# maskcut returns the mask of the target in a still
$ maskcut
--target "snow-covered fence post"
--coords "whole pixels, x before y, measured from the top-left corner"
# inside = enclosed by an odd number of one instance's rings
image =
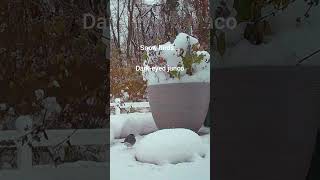
[[[32,168],[32,149],[33,148],[29,147],[28,143],[24,142],[18,142],[17,147],[17,165],[20,170],[27,170]],[[26,133],[32,129],[32,119],[28,116],[21,116],[17,118],[15,123],[17,134],[19,134],[21,136],[25,135]]]
[[[19,144],[17,147],[17,163],[18,169],[23,170],[27,170],[32,168],[32,148],[30,147],[26,144],[22,145],[23,144]]]
[[[117,115],[121,114],[121,111],[120,106],[116,105],[115,108],[115,114]]]
[[[121,108],[120,110],[121,102],[120,98],[116,98],[115,101],[115,107],[114,105],[115,109],[115,114],[117,115],[121,114]]]
[[[77,129],[77,132],[73,129],[51,129],[46,131],[48,138],[42,137],[40,142],[36,141],[32,141],[30,136],[27,138],[33,142],[20,139],[30,131],[24,131],[24,132],[19,129],[21,122],[27,122],[29,121],[24,121],[19,117],[16,121],[17,130],[12,130],[0,131],[0,147],[17,147],[17,165],[19,171],[24,171],[29,170],[33,167],[32,162],[32,148],[28,142],[32,143],[32,147],[43,147],[54,146],[60,143],[67,137],[73,134],[69,139],[72,144],[76,146],[97,145],[102,145],[107,146],[109,141],[109,137],[108,136],[110,133],[108,129]],[[69,146],[67,142],[61,145],[64,146]],[[13,141],[11,145],[10,142],[3,142],[6,141]]]

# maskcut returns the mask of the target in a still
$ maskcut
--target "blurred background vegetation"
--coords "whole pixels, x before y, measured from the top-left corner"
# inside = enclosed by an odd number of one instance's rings
[[[83,29],[83,13],[90,13],[97,17],[106,17],[106,1],[102,0],[49,0],[45,1],[19,0],[0,0],[0,85],[1,89],[0,98],[0,103],[5,103],[8,105],[1,112],[0,121],[9,108],[13,108],[16,115],[31,114],[38,110],[34,104],[39,104],[35,95],[35,90],[42,89],[44,92],[44,97],[56,97],[58,103],[64,110],[67,105],[72,105],[72,112],[61,116],[68,119],[59,119],[62,121],[72,121],[72,117],[81,112],[95,111],[90,115],[101,117],[99,126],[105,126],[107,117],[106,112],[106,98],[109,93],[108,70],[109,67],[106,54],[107,40],[103,35],[102,30],[97,28],[89,29]],[[93,98],[95,102],[91,106],[86,102],[88,98]],[[75,121],[73,127],[77,126]]]

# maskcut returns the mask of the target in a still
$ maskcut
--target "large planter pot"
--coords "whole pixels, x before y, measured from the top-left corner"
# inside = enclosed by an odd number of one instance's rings
[[[155,123],[159,129],[176,128],[184,128],[192,130],[196,133],[200,129],[206,117],[209,105],[210,97],[210,83],[172,83],[170,84],[151,85],[147,87],[150,106]]]

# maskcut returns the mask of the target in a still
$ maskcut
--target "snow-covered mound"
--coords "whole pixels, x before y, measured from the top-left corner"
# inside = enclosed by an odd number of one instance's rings
[[[169,42],[158,46],[151,46],[146,48],[146,55],[144,63],[144,68],[142,71],[144,80],[146,80],[148,85],[174,83],[197,82],[210,82],[210,54],[206,51],[199,51],[200,45],[199,41],[196,38],[184,33],[179,33],[173,43]],[[162,67],[166,70],[159,71],[149,70],[153,67]],[[169,70],[169,67],[181,68],[175,72]]]
[[[136,152],[135,156],[138,161],[155,164],[163,164],[172,163],[174,164],[184,162],[188,162],[192,161],[199,156],[204,157],[207,153],[203,142],[199,135],[188,129],[176,128],[178,129],[163,129],[147,135],[137,144],[136,148]]]
[[[170,180],[210,180],[210,143],[209,145],[210,138],[210,134],[206,135],[200,136],[203,142],[207,152],[205,158],[199,158],[195,159],[195,161],[187,163],[172,164],[158,165],[146,163],[142,163],[138,161],[134,158],[136,153],[136,147],[130,148],[126,148],[122,142],[124,140],[119,140],[114,143],[110,148],[110,180],[124,180],[130,178],[130,180]],[[137,136],[137,145],[145,137],[143,136]]]
[[[15,124],[16,130],[20,131],[21,132],[29,130],[33,129],[32,128],[33,122],[30,116],[28,115],[24,115],[26,116],[20,116],[16,119]]]
[[[150,133],[156,131],[157,129],[156,125],[154,121],[151,113],[130,113],[130,116],[129,114],[125,114],[113,115],[110,117],[110,132],[114,138],[123,138],[129,135],[129,134],[142,135]]]

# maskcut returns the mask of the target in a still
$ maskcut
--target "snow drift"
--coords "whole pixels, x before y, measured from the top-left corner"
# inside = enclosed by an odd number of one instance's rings
[[[160,165],[169,163],[176,164],[176,163],[189,162],[200,156],[203,157],[206,155],[205,147],[202,140],[199,135],[188,129],[176,128],[178,129],[163,129],[147,135],[136,145],[136,152],[135,156],[138,161],[154,164]]]
[[[111,116],[110,125],[110,135],[114,138],[123,138],[129,135],[129,134],[142,135],[150,133],[156,131],[157,129],[156,125],[154,121],[151,113],[130,113],[130,115],[126,114],[113,115]]]

